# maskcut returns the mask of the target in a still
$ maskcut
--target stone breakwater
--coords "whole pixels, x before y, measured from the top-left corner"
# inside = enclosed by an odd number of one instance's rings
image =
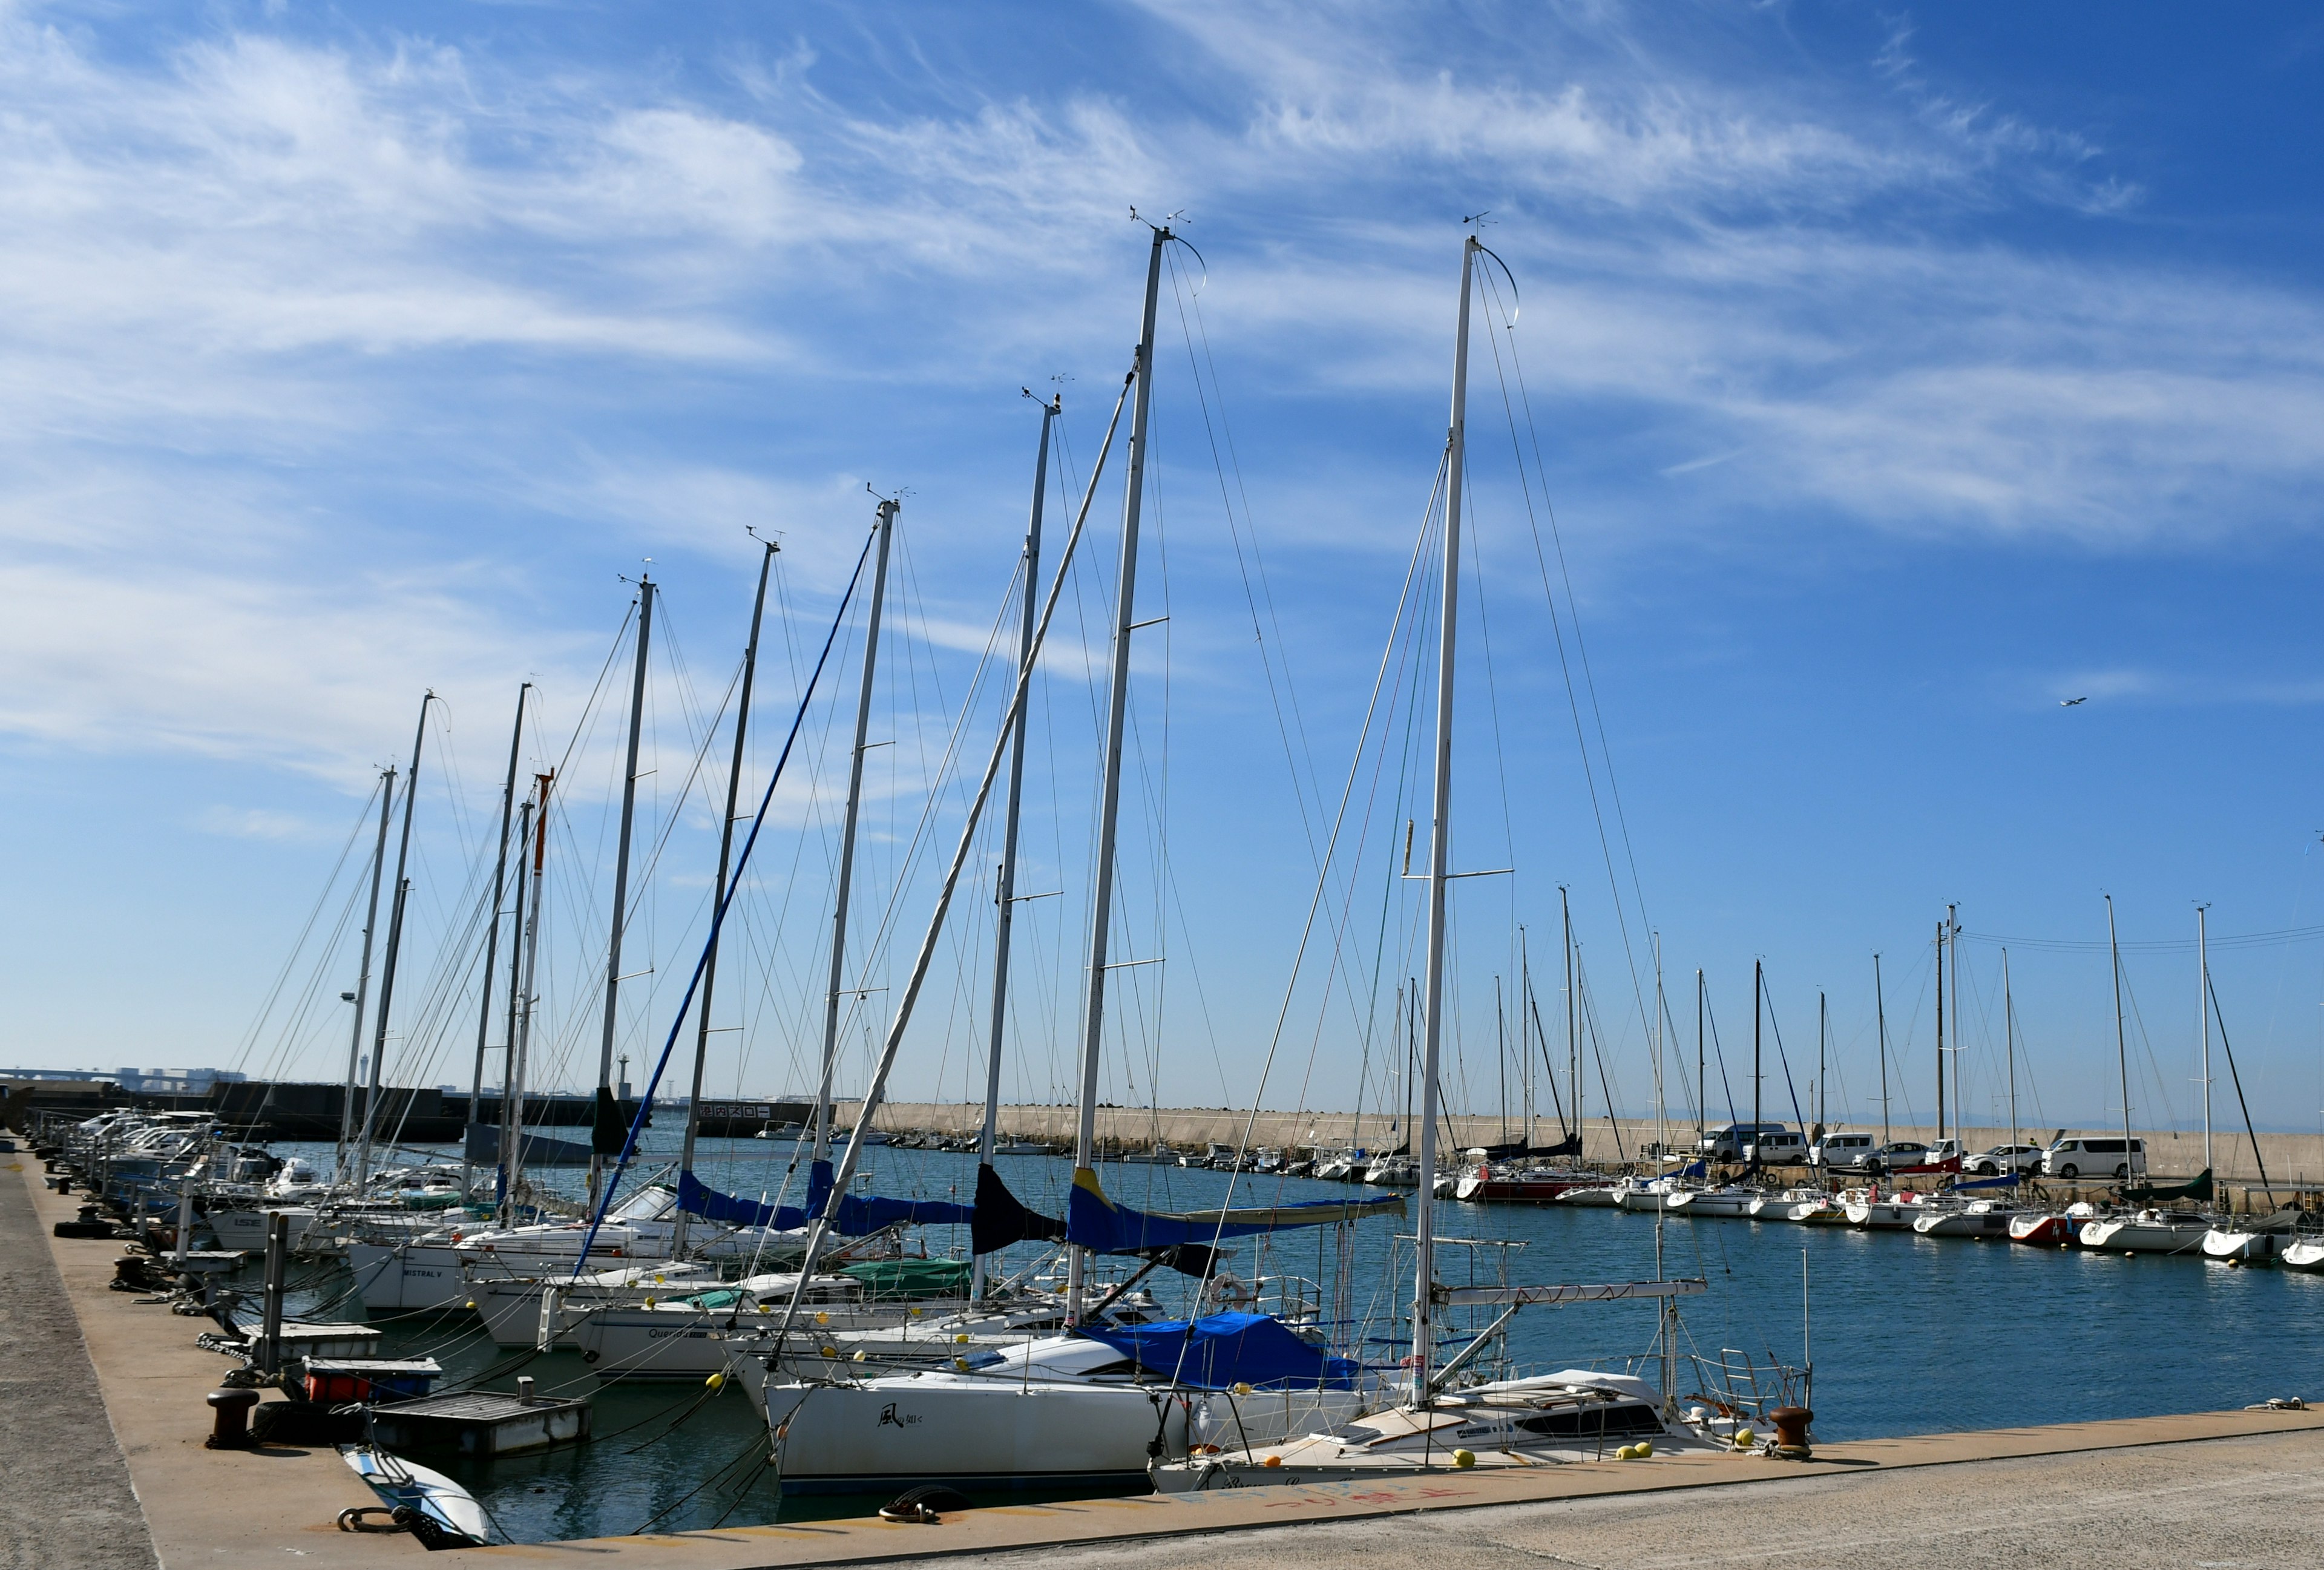
[[[1097,1138],[1109,1150],[1145,1150],[1158,1143],[1199,1155],[1211,1143],[1253,1148],[1390,1149],[1404,1138],[1379,1114],[1337,1112],[1295,1113],[1213,1108],[1100,1108],[1097,1113]],[[2257,1142],[2271,1183],[2286,1189],[2324,1187],[2324,1136],[2262,1132]],[[973,1135],[981,1119],[981,1106],[963,1104],[891,1103],[881,1107],[873,1123],[885,1131]],[[1594,1113],[1584,1133],[1584,1159],[1600,1165],[1634,1162],[1662,1136],[1652,1119],[1607,1119]],[[1076,1115],[1071,1105],[1008,1105],[1000,1110],[1002,1138],[1044,1141],[1071,1149]],[[2192,1177],[2204,1164],[2200,1132],[2140,1131],[2155,1179]],[[1514,1121],[1506,1130],[1497,1114],[1445,1116],[1440,1127],[1439,1148],[1480,1146],[1524,1137]],[[2215,1175],[2221,1183],[2257,1185],[2260,1174],[2247,1136],[2214,1136]],[[2008,1142],[2009,1130],[1971,1125],[1961,1135],[1972,1151]],[[1930,1141],[1936,1133],[1929,1127],[1896,1123],[1888,1131],[1892,1139]],[[1694,1141],[1694,1126],[1672,1122],[1671,1145],[1683,1151]],[[2019,1131],[2021,1143],[2045,1144],[2057,1130],[2028,1126]],[[1552,1142],[1559,1137],[1555,1119],[1544,1117],[1535,1123],[1535,1140]],[[2075,1128],[2069,1134],[2119,1137],[2119,1130]],[[852,1124],[858,1103],[842,1104],[838,1121]],[[1864,1122],[1846,1122],[1832,1126],[1865,1130]]]

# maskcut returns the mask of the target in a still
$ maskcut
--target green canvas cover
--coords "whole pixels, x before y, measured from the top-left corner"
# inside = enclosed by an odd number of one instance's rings
[[[964,1294],[971,1274],[971,1262],[964,1260],[936,1259],[901,1259],[862,1262],[844,1267],[841,1272],[862,1283],[869,1299],[876,1301],[961,1297]]]

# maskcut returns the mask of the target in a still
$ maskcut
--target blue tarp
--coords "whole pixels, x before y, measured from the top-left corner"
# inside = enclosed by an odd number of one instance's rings
[[[2010,1173],[1993,1178],[1967,1181],[1957,1181],[1951,1186],[1955,1191],[1990,1189],[2015,1187],[2021,1180],[2019,1174]]]
[[[1395,1195],[1353,1201],[1335,1200],[1179,1214],[1148,1214],[1111,1201],[1103,1193],[1093,1169],[1077,1168],[1068,1199],[1066,1241],[1101,1253],[1129,1253],[1185,1245],[1208,1246],[1220,1240],[1255,1235],[1293,1227],[1323,1224],[1376,1215],[1404,1215],[1404,1200]]]
[[[806,1207],[762,1205],[711,1190],[688,1171],[680,1172],[678,1206],[687,1213],[721,1224],[794,1230],[807,1226],[828,1202],[833,1177],[830,1162],[812,1163]],[[873,1196],[849,1196],[840,1202],[835,1230],[844,1235],[862,1235],[899,1223],[967,1224],[973,1220],[974,1207],[940,1201],[908,1201]]]
[[[1259,1314],[1224,1312],[1193,1320],[1118,1326],[1101,1324],[1083,1326],[1079,1333],[1109,1345],[1134,1359],[1146,1371],[1200,1389],[1225,1390],[1241,1381],[1260,1389],[1308,1388],[1352,1388],[1361,1368],[1354,1360],[1334,1356],[1299,1337],[1277,1319]]]

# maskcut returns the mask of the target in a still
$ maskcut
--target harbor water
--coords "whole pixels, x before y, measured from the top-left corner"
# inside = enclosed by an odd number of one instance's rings
[[[1797,1364],[1812,1354],[1816,1436],[1826,1441],[2218,1409],[2282,1396],[2324,1397],[2309,1378],[2324,1362],[2324,1277],[2176,1258],[2135,1257],[1832,1226],[1672,1217],[1662,1227],[1666,1274],[1705,1279],[1708,1293],[1682,1300],[1682,1352]],[[446,1368],[445,1383],[510,1390],[527,1374],[540,1395],[595,1395],[592,1442],[522,1457],[449,1466],[512,1538],[543,1540],[866,1514],[885,1499],[786,1495],[767,1465],[767,1433],[739,1387],[601,1382],[576,1353],[502,1353],[466,1314],[390,1320],[384,1355],[434,1355]],[[1440,1233],[1439,1280],[1577,1283],[1650,1279],[1655,1273],[1654,1216],[1609,1209],[1439,1202]],[[1349,1311],[1337,1331],[1373,1365],[1392,1366],[1404,1353],[1410,1284],[1410,1216],[1233,1242],[1226,1268],[1243,1280],[1298,1281]],[[1655,1310],[1643,1302],[1521,1309],[1508,1327],[1507,1360],[1515,1372],[1635,1366],[1655,1341]],[[1269,1177],[1230,1174],[1160,1165],[1106,1165],[1100,1175],[1110,1196],[1139,1208],[1183,1209],[1351,1196],[1351,1186]],[[976,1163],[967,1155],[873,1146],[863,1152],[869,1191],[906,1198],[970,1198]],[[714,1187],[752,1198],[784,1195],[788,1143],[703,1141],[696,1169]],[[1001,1156],[995,1166],[1023,1203],[1062,1215],[1072,1164],[1063,1157]],[[361,1318],[343,1270],[309,1265],[292,1307]],[[1183,1311],[1190,1282],[1160,1270],[1146,1279],[1166,1311]],[[967,1252],[965,1228],[931,1227],[920,1233],[934,1255]],[[649,1173],[675,1156],[677,1135],[653,1132],[637,1169]],[[1033,1269],[1042,1251],[1024,1244],[1005,1257],[1010,1270]],[[1702,1388],[1683,1358],[1679,1394]],[[787,1192],[794,1205],[804,1188],[802,1162]],[[577,1187],[579,1173],[537,1175]]]

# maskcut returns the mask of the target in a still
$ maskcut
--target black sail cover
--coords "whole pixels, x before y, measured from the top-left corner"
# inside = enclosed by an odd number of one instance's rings
[[[1028,1209],[1008,1190],[991,1164],[979,1164],[971,1230],[973,1251],[978,1255],[992,1253],[1018,1242],[1030,1241],[1063,1242],[1067,1230],[1063,1220],[1044,1216]]]

